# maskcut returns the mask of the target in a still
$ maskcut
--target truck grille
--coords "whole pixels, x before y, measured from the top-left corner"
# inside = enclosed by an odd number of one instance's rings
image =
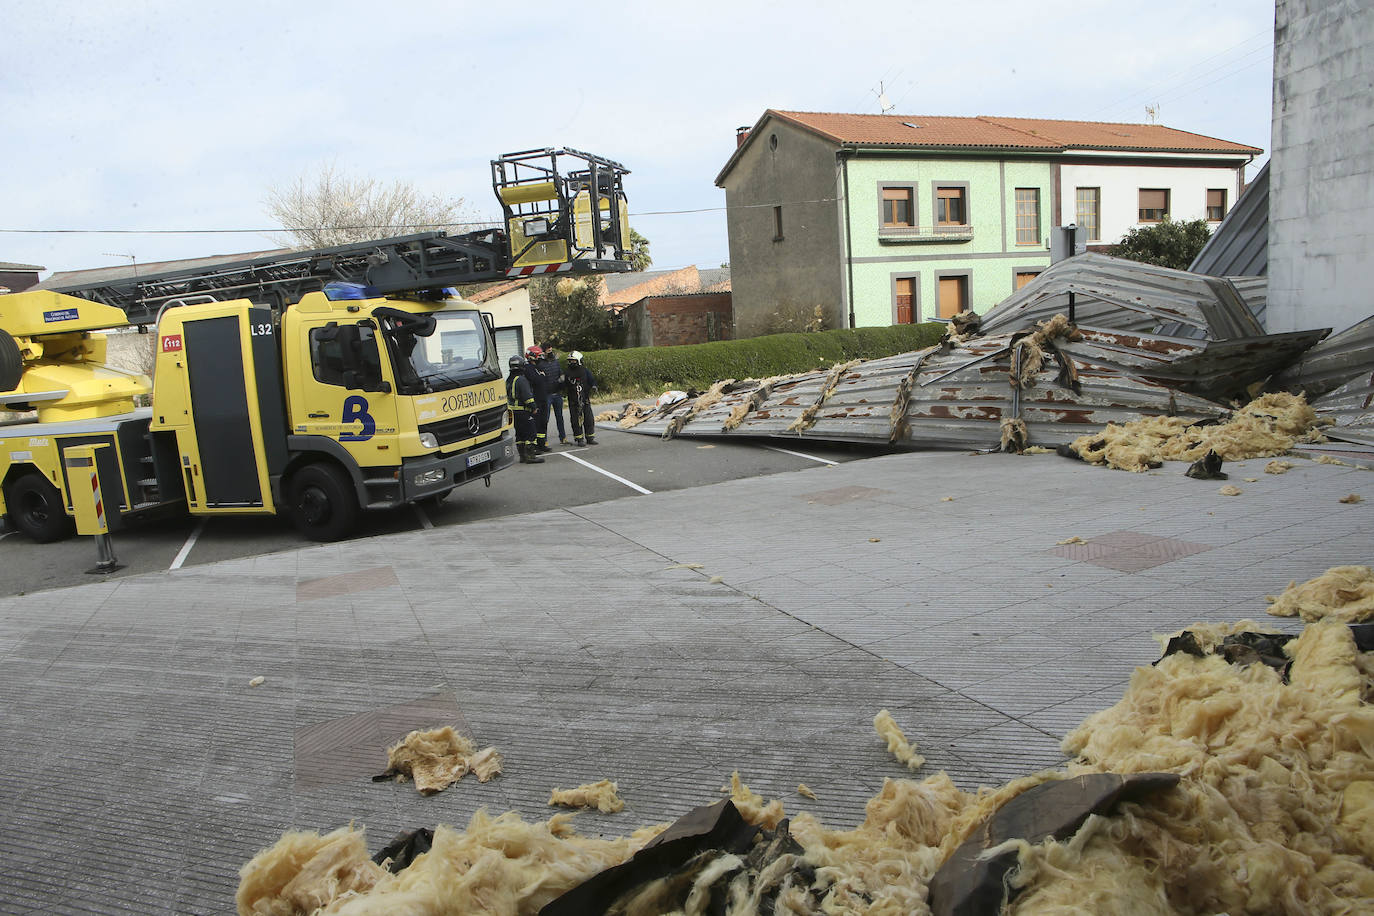
[[[441,446],[495,432],[502,427],[506,410],[504,406],[454,417],[444,420],[419,426],[419,431],[434,434]]]

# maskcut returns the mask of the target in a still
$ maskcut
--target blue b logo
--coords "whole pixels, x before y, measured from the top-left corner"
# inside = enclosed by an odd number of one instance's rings
[[[375,420],[368,412],[369,405],[365,397],[357,395],[347,396],[344,402],[341,423],[346,424],[360,420],[362,425],[360,431],[356,433],[342,433],[339,441],[365,441],[370,439],[374,436],[376,428]]]

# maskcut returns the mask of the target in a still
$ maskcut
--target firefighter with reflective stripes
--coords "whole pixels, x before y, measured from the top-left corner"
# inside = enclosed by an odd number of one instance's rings
[[[563,388],[566,394],[574,439],[577,445],[595,445],[595,423],[591,403],[592,392],[596,389],[596,382],[589,369],[584,365],[582,353],[573,350],[568,357],[568,364],[564,372]]]
[[[516,441],[521,463],[544,463],[545,459],[537,455],[534,417],[536,406],[533,390],[529,380],[525,374],[525,359],[517,353],[509,358],[510,373],[506,380],[507,404],[513,415]]]

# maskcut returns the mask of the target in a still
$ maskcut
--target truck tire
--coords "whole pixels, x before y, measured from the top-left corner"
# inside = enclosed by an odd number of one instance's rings
[[[322,462],[306,465],[291,475],[288,490],[289,508],[291,519],[301,533],[314,540],[335,541],[347,537],[356,527],[360,510],[351,482],[343,471],[334,465]]]
[[[19,347],[13,336],[6,331],[0,330],[0,391],[9,391],[14,389],[19,385],[23,370],[23,362]]]
[[[41,474],[35,471],[29,471],[14,479],[6,490],[5,495],[9,520],[16,529],[37,543],[50,543],[71,536],[74,530],[73,522],[67,515],[59,491]]]

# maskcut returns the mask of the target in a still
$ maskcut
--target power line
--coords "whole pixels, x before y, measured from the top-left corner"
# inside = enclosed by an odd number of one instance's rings
[[[1176,85],[1170,86],[1179,78],[1254,41],[1258,38],[1268,36],[1272,39],[1272,29],[1266,29],[1214,54],[1190,64],[1166,77],[1145,90],[1137,90],[1115,102],[1098,110],[1098,115],[1105,115],[1131,105],[1135,105],[1163,91],[1174,91],[1180,87]],[[1188,77],[1190,82],[1213,71],[1207,72]],[[1261,49],[1256,48],[1246,52],[1242,57],[1247,57]],[[1272,51],[1272,45],[1266,44],[1262,49]]]
[[[269,228],[201,229],[34,229],[0,228],[0,233],[19,234],[152,235],[263,234],[288,233],[293,230],[278,226]],[[827,197],[814,199],[758,204],[652,211],[641,211],[628,214],[634,218],[649,216],[682,215],[748,209],[761,209],[774,207],[836,202],[839,198]],[[498,223],[466,223],[428,224],[423,226],[403,225],[353,226],[340,228],[375,231],[420,231],[434,229],[470,229],[475,226],[482,228],[497,227]],[[326,227],[308,227],[316,230]]]

